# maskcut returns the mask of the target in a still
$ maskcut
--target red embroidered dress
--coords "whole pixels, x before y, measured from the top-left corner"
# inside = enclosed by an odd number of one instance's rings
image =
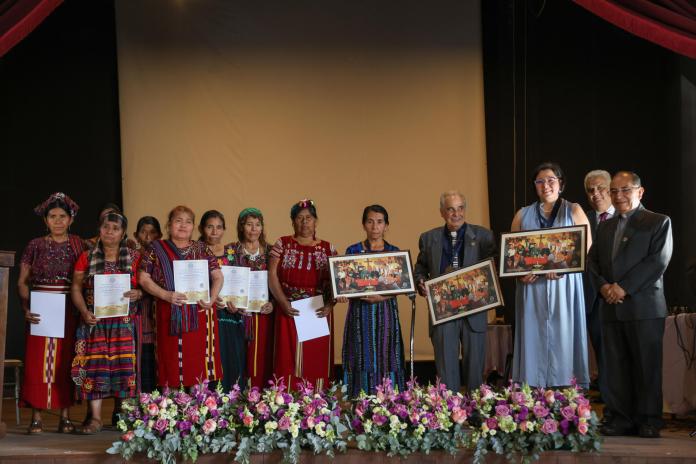
[[[215,311],[201,311],[197,306],[185,305],[181,308],[184,315],[178,333],[172,334],[173,325],[172,320],[173,312],[177,311],[177,307],[165,301],[156,299],[156,347],[158,384],[175,388],[181,386],[191,386],[203,380],[218,380],[222,378],[217,317]],[[207,260],[209,264],[209,272],[219,268],[217,261],[204,243],[195,241],[185,248],[179,249],[170,240],[159,240],[153,242],[141,261],[140,270],[148,273],[154,282],[168,291],[173,291],[173,278],[166,277],[173,275],[173,261],[181,259],[188,260]],[[187,316],[196,317],[195,321],[187,321]]]
[[[74,391],[70,372],[73,355],[75,331],[78,316],[71,303],[68,295],[73,273],[74,264],[83,250],[82,239],[71,234],[66,242],[58,243],[47,237],[36,238],[29,243],[22,256],[21,263],[31,266],[30,291],[53,292],[66,294],[66,304],[64,338],[56,338],[30,335],[29,323],[27,326],[25,344],[25,363],[21,395],[22,405],[39,409],[66,408],[73,404]]]
[[[298,342],[294,319],[288,316],[283,311],[277,310],[275,320],[275,339],[274,374],[284,377],[293,388],[300,379],[307,379],[319,388],[327,386],[332,376],[333,364],[333,319],[331,314],[327,317],[331,335],[303,342]],[[293,301],[325,293],[329,288],[328,256],[337,254],[334,248],[329,242],[323,241],[315,245],[301,245],[291,236],[280,237],[272,249],[270,255],[279,259],[277,273],[285,295],[289,300]],[[332,298],[329,291],[326,298]]]

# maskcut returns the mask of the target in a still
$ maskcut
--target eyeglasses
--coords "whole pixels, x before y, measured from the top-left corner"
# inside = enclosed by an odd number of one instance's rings
[[[586,192],[590,194],[592,194],[596,192],[599,193],[603,193],[607,191],[607,187],[603,186],[599,186],[595,187],[592,187],[586,188]]]
[[[619,189],[615,188],[610,188],[609,190],[611,195],[616,195],[619,193],[626,195],[630,194],[633,190],[640,188],[640,186],[632,186],[628,187],[623,187]]]
[[[558,177],[548,177],[544,179],[536,179],[533,183],[537,186],[542,186],[546,184],[550,185],[551,186],[555,185],[558,181]]]
[[[461,205],[457,207],[449,207],[445,209],[446,213],[452,215],[450,214],[458,213],[462,213],[465,211],[465,207]]]

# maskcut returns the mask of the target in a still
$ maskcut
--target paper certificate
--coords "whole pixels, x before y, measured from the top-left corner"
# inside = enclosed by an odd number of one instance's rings
[[[294,317],[298,340],[300,342],[322,337],[330,334],[327,318],[321,318],[316,315],[316,310],[324,306],[323,296],[320,295],[291,302],[292,307],[300,312],[300,315]]]
[[[207,260],[175,260],[173,263],[175,292],[184,293],[187,297],[186,304],[195,304],[200,300],[206,302],[210,301],[209,290],[209,273]]]
[[[119,317],[128,316],[129,312],[129,298],[122,296],[131,289],[131,278],[130,274],[101,274],[94,276],[94,314],[97,319],[111,317]]]
[[[31,335],[58,338],[64,338],[66,295],[61,293],[39,292],[30,292],[30,312],[40,315],[40,322],[37,324],[30,324],[30,331]]]
[[[221,266],[221,270],[224,278],[224,280],[220,295],[225,302],[232,301],[235,307],[245,309],[248,305],[248,296],[250,277],[250,269],[247,267],[231,266]]]
[[[259,312],[262,306],[266,304],[269,300],[267,271],[251,271],[250,275],[248,295],[249,297],[249,303],[247,308],[247,312]]]

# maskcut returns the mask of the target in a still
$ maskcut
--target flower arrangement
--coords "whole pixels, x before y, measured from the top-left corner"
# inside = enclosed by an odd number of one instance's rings
[[[541,452],[549,450],[569,449],[575,452],[599,451],[601,443],[597,416],[591,409],[589,401],[575,385],[562,390],[542,389],[533,389],[526,385],[512,384],[501,391],[496,392],[487,385],[483,385],[471,394],[468,407],[471,411],[471,416],[468,421],[473,430],[468,439],[467,446],[474,451],[474,464],[484,463],[486,453],[491,450],[498,454],[505,454],[508,460],[514,460],[514,454],[520,454],[525,463],[538,459]]]
[[[460,393],[454,393],[439,383],[422,388],[414,379],[407,383],[407,387],[402,393],[394,389],[390,380],[385,379],[381,386],[376,387],[376,394],[367,395],[363,392],[353,401],[352,416],[350,423],[358,448],[363,450],[386,451],[389,456],[399,455],[403,456],[415,452],[429,453],[433,449],[443,449],[453,454],[462,446],[465,438],[465,425],[469,412],[466,400]]]

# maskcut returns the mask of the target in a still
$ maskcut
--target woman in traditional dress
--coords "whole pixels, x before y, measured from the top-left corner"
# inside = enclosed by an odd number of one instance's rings
[[[136,339],[136,375],[137,391],[149,393],[156,388],[155,328],[155,315],[156,307],[155,300],[149,293],[144,293],[142,298],[138,302],[139,309],[133,317]],[[140,217],[133,235],[137,244],[137,248],[141,254],[145,254],[153,241],[161,239],[162,235],[160,224],[158,220],[151,216]]]
[[[587,387],[589,383],[583,282],[581,273],[558,275],[554,273],[535,275],[531,273],[518,279],[516,291],[516,323],[512,378],[516,382],[523,382],[536,387],[570,386],[574,378],[580,386]],[[555,163],[543,163],[535,169],[532,178],[539,201],[520,209],[514,217],[511,228],[514,232],[519,231],[587,224],[588,220],[581,207],[560,197],[565,182],[561,168]],[[588,249],[592,240],[588,235],[587,242]]]
[[[317,212],[313,201],[306,199],[292,206],[290,214],[294,231],[294,235],[281,237],[274,245],[270,253],[269,268],[269,285],[277,306],[281,310],[275,312],[275,336],[274,373],[286,379],[289,386],[294,388],[299,380],[306,379],[320,389],[327,385],[332,376],[333,364],[333,320],[331,316],[333,305],[329,278],[328,257],[336,254],[335,249],[329,242],[316,238]],[[311,297],[322,294],[324,298],[324,306],[317,310],[317,316],[328,318],[330,335],[299,343],[293,317],[300,313],[290,305],[293,301]]]
[[[72,300],[82,317],[76,333],[75,355],[71,375],[77,387],[77,398],[89,401],[89,416],[79,433],[92,434],[102,430],[102,398],[113,397],[117,400],[134,397],[136,393],[136,367],[134,329],[131,315],[136,311],[136,303],[144,293],[136,287],[136,273],[139,256],[138,252],[128,248],[126,239],[127,219],[119,213],[112,212],[102,216],[99,237],[93,248],[82,253],[75,266],[71,290]],[[128,274],[131,281],[131,289],[122,296],[129,299],[130,305],[127,316],[96,318],[94,311],[94,276],[103,274]]]
[[[350,299],[344,330],[342,358],[343,362],[343,382],[348,386],[348,394],[353,397],[358,396],[361,391],[370,393],[387,378],[402,391],[404,387],[404,352],[396,297],[378,296]],[[371,205],[364,209],[362,219],[363,227],[366,233],[365,240],[349,246],[346,251],[347,255],[363,253],[398,251],[397,247],[387,242],[384,237],[389,225],[389,216],[385,208],[380,205]],[[339,302],[347,301],[346,297],[338,297]]]
[[[176,388],[180,386],[190,387],[204,380],[216,381],[222,378],[217,317],[213,307],[223,283],[223,278],[214,256],[203,242],[192,240],[195,217],[193,211],[185,206],[177,206],[169,213],[167,227],[170,239],[153,241],[149,250],[141,259],[138,281],[142,288],[157,299],[156,324],[156,344],[158,385]],[[186,304],[187,296],[183,293],[175,291],[173,263],[178,260],[207,260],[211,282],[209,300],[200,300],[195,304]]]
[[[251,385],[261,388],[266,386],[273,374],[273,316],[269,313],[273,312],[273,304],[269,301],[261,307],[259,312],[246,312],[240,308],[239,312],[244,315],[246,364],[245,375]],[[265,239],[263,216],[260,210],[253,208],[246,208],[240,212],[237,221],[237,235],[238,241],[225,245],[223,255],[224,265],[248,267],[253,271],[263,271],[267,270],[270,248]],[[233,302],[229,301],[226,307],[233,312],[237,310]]]
[[[233,305],[226,305],[220,297],[216,303],[221,349],[220,355],[223,372],[222,381],[223,390],[227,391],[236,383],[244,387],[244,375],[246,356],[246,345],[244,323],[243,317]],[[200,240],[206,244],[215,257],[219,266],[232,266],[228,257],[228,247],[224,245],[222,241],[226,228],[225,218],[219,211],[211,210],[204,213],[199,224]]]
[[[61,409],[58,432],[67,433],[74,431],[74,426],[69,418],[68,409],[73,403],[73,386],[70,374],[77,316],[70,302],[66,299],[64,322],[64,338],[58,338],[30,335],[30,324],[39,324],[40,316],[32,311],[30,292],[69,293],[73,272],[73,266],[85,247],[80,237],[69,234],[69,229],[79,208],[77,204],[61,192],[53,194],[34,209],[35,213],[43,218],[49,234],[30,241],[21,258],[18,292],[27,325],[25,344],[25,363],[21,395],[22,405],[33,408],[31,422],[28,429],[29,434],[39,434],[43,430],[41,409]]]

